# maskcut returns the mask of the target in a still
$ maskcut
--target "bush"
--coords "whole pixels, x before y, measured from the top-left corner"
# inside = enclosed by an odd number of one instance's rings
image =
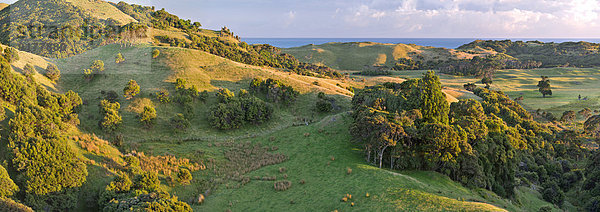
[[[130,99],[136,96],[140,91],[140,87],[136,81],[134,80],[130,80],[127,84],[123,90],[124,96],[125,97],[128,99]]]
[[[107,99],[101,101],[100,106],[100,112],[103,116],[99,123],[100,128],[101,128],[107,132],[112,132],[118,129],[119,127],[122,123],[122,118],[119,114],[120,105],[118,102],[112,103],[111,104]]]
[[[60,79],[61,75],[61,73],[57,66],[53,64],[49,64],[46,69],[45,76],[51,80],[56,81]]]
[[[277,191],[284,191],[289,189],[292,185],[292,183],[290,181],[286,180],[282,181],[278,181],[274,183],[274,189]]]
[[[221,88],[223,89],[219,89],[219,90],[216,94],[217,100],[221,103],[226,103],[233,99],[235,97],[234,93],[230,91],[230,90],[226,88]]]
[[[178,182],[180,182],[182,184],[189,184],[192,179],[192,176],[189,170],[184,168],[181,168],[177,176],[178,178]]]
[[[130,155],[128,155],[123,158],[126,163],[125,167],[128,172],[135,175],[141,172],[140,161],[136,156]]]
[[[160,55],[160,51],[158,49],[154,49],[152,52],[152,58],[156,58]]]
[[[266,99],[273,102],[278,103],[280,102],[286,104],[290,104],[296,100],[296,98],[300,93],[292,88],[294,87],[289,86],[278,80],[275,80],[270,78],[264,81],[260,79],[256,78],[251,81],[250,86],[250,90],[252,93],[265,95]]]
[[[115,63],[119,64],[125,61],[125,59],[121,53],[118,53],[115,59]]]
[[[140,119],[140,122],[144,124],[147,128],[152,127],[154,124],[157,116],[155,108],[151,106],[145,106],[143,110],[139,115]]]
[[[165,91],[164,89],[156,93],[157,99],[159,102],[164,103],[168,103],[172,100],[170,98],[170,94],[166,89]]]
[[[171,126],[177,130],[175,131],[183,131],[188,128],[189,128],[191,124],[190,123],[185,117],[183,114],[179,113],[170,119]]]
[[[157,174],[152,172],[144,172],[143,174],[137,175],[134,181],[134,188],[136,189],[145,191],[150,192],[159,191],[160,183],[160,181]]]
[[[272,107],[263,101],[255,97],[245,98],[236,98],[234,97],[226,103],[220,103],[210,108],[209,116],[209,120],[212,126],[219,129],[235,129],[240,128],[243,124],[247,123],[260,124],[270,120],[273,111]]]
[[[23,71],[25,76],[26,75],[34,75],[32,74],[36,73],[34,66],[28,63],[27,63],[24,68]]]

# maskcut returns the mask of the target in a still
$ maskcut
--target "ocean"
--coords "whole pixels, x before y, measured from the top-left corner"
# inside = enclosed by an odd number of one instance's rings
[[[429,46],[447,48],[453,49],[476,40],[507,40],[503,38],[242,38],[241,40],[249,44],[269,44],[276,47],[283,48],[289,48],[302,46],[312,44],[317,45],[332,42],[367,42],[388,43],[399,44],[397,43],[410,44],[414,44],[424,46]],[[532,38],[510,38],[510,40],[532,41],[553,42],[557,43],[566,42],[573,42],[584,41],[596,43],[600,43],[600,39],[584,39],[586,38],[579,39],[575,38],[571,39],[566,38],[562,39],[542,38],[538,39]]]

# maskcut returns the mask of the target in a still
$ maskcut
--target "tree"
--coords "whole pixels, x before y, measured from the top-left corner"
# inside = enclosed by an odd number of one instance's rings
[[[18,186],[15,184],[8,174],[7,170],[2,166],[0,164],[0,197],[12,196],[13,195],[19,190]]]
[[[112,132],[118,129],[122,122],[122,118],[119,114],[120,105],[118,102],[112,103],[107,100],[102,100],[100,103],[100,112],[103,117],[99,122],[99,126],[104,130],[108,132]]]
[[[422,92],[420,95],[420,107],[424,120],[432,123],[439,122],[444,124],[448,124],[449,103],[447,102],[445,94],[442,91],[442,87],[438,75],[437,77],[433,71],[428,71],[419,82],[419,87]]]
[[[155,108],[151,106],[146,106],[142,109],[144,110],[139,114],[140,120],[141,124],[142,123],[148,128],[152,127],[154,124],[157,116]]]
[[[51,80],[56,81],[60,79],[61,75],[61,73],[57,66],[53,64],[49,64],[46,69],[45,76]]]
[[[192,179],[192,176],[189,170],[185,168],[180,168],[178,174],[177,173],[178,181],[182,184],[189,184]]]
[[[560,119],[561,122],[566,122],[564,123],[571,122],[576,119],[576,113],[573,111],[565,111]]]
[[[124,95],[127,99],[130,99],[136,96],[140,91],[140,87],[136,81],[134,80],[130,80],[127,84],[125,88],[123,89]]]
[[[550,183],[546,183],[544,190],[542,191],[542,195],[543,199],[560,207],[561,207],[564,201],[565,197],[564,193],[559,187],[557,183],[553,181],[548,182]]]
[[[118,53],[115,59],[115,63],[119,64],[125,61],[125,59],[121,53]]]
[[[537,86],[539,91],[543,96],[545,98],[547,94],[548,95],[552,96],[552,92],[550,84],[550,81],[548,77],[546,76],[541,76],[542,80],[538,82],[538,84]]]
[[[160,55],[160,51],[158,49],[154,49],[152,52],[152,58],[156,58]]]

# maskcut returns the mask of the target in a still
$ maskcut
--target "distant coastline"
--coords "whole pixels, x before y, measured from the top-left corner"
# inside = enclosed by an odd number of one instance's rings
[[[269,44],[281,48],[289,48],[302,46],[312,44],[318,45],[331,42],[366,42],[387,43],[391,43],[395,44],[399,43],[410,44],[414,44],[424,46],[429,46],[453,49],[476,40],[504,40],[509,39],[515,41],[519,40],[524,41],[534,41],[562,43],[563,42],[574,42],[583,41],[596,43],[600,43],[600,38],[596,39],[584,38],[538,38],[540,39],[532,38],[242,38],[241,40],[250,44]]]

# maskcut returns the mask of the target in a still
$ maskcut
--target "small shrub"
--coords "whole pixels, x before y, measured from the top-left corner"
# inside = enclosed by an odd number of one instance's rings
[[[310,133],[304,133],[304,137],[309,137],[310,135]]]
[[[160,51],[158,49],[154,49],[152,52],[152,58],[156,58],[160,55]]]
[[[190,125],[189,119],[188,121],[183,114],[179,113],[170,119],[171,126],[178,131],[183,131],[190,127],[191,123]]]
[[[197,200],[198,205],[199,204],[202,204],[204,202],[205,198],[203,194],[200,194]]]
[[[352,173],[352,169],[351,168],[347,168],[347,175],[350,175]]]
[[[164,103],[169,103],[171,101],[169,92],[168,91],[163,89],[163,90],[160,91],[156,93],[157,99],[159,102]]]
[[[283,173],[287,171],[288,170],[284,167],[280,167],[279,170],[280,173]]]
[[[136,81],[134,80],[130,80],[124,88],[123,90],[124,96],[125,97],[128,99],[130,99],[136,96],[140,91],[140,87]]]
[[[307,182],[303,179],[301,179],[299,183],[303,185]]]
[[[125,59],[121,53],[118,53],[115,58],[115,63],[118,64],[119,64],[125,61]]]
[[[182,184],[189,184],[192,179],[192,176],[189,170],[184,168],[181,168],[177,176],[178,178],[178,182],[180,182]]]
[[[284,180],[283,181],[279,181],[274,183],[274,187],[276,191],[284,191],[289,189],[292,185],[292,183],[290,181]]]
[[[57,66],[53,64],[49,64],[46,69],[45,76],[50,79],[50,80],[55,81],[59,80],[61,76],[61,72],[60,71],[57,67]]]

